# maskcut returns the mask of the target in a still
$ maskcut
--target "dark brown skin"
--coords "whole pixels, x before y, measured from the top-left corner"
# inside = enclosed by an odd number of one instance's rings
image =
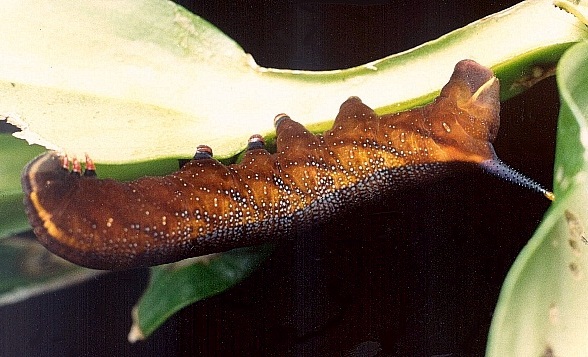
[[[314,135],[285,115],[276,116],[277,152],[271,155],[255,140],[250,140],[250,148],[240,164],[225,166],[210,157],[206,150],[175,173],[162,177],[146,177],[128,183],[71,174],[62,167],[62,159],[55,153],[42,154],[27,165],[22,176],[27,214],[38,238],[50,251],[75,263],[92,268],[113,270],[155,265],[239,247],[274,241],[291,235],[299,227],[326,220],[345,210],[362,205],[409,183],[416,184],[443,175],[453,163],[483,164],[506,170],[497,159],[491,144],[496,135],[499,124],[499,83],[491,71],[472,61],[459,61],[449,82],[435,101],[427,106],[396,114],[380,116],[354,96],[343,103],[331,130],[321,135]]]

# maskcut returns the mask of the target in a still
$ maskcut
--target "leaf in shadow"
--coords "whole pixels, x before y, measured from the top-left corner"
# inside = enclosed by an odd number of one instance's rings
[[[0,243],[0,306],[18,302],[34,296],[42,294],[82,282],[103,272],[80,267],[64,260],[49,252],[32,237],[18,236],[4,239]]]
[[[133,310],[133,325],[128,337],[129,341],[133,342],[144,339],[156,330],[162,323],[179,310],[195,302],[217,294],[233,286],[245,278],[273,251],[270,245],[235,249],[229,252],[194,258],[170,264],[152,268],[150,282],[146,290]]]

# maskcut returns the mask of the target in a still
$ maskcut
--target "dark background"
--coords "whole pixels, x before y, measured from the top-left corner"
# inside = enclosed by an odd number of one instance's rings
[[[380,348],[379,356],[483,356],[488,328],[501,285],[512,262],[538,225],[549,202],[541,196],[474,170],[461,172],[438,183],[403,191],[386,205],[367,208],[339,224],[320,228],[311,235],[280,245],[270,259],[248,279],[230,291],[188,307],[170,319],[149,340],[131,345],[125,341],[131,323],[130,311],[147,282],[147,270],[112,273],[83,284],[0,309],[0,356],[135,356],[242,355],[369,356]],[[374,2],[360,5],[349,2],[325,3],[275,3],[268,1],[242,1],[237,4],[212,1],[179,1],[214,24],[240,44],[261,66],[320,70],[355,66],[410,48],[516,3],[500,1]],[[503,104],[501,132],[494,147],[503,161],[550,187],[558,102],[554,78],[542,82],[526,93]]]

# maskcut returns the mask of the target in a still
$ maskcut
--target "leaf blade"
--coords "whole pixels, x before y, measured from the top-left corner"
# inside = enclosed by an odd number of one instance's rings
[[[192,260],[152,268],[149,285],[134,308],[133,317],[133,326],[129,335],[129,341],[133,342],[146,338],[173,314],[192,303],[217,294],[233,286],[246,277],[269,255],[272,249],[267,246],[242,248],[211,256],[199,257],[196,261]]]
[[[585,205],[588,200],[588,161],[586,136],[588,132],[588,66],[588,43],[584,42],[572,47],[563,57],[558,67],[558,85],[562,99],[558,125],[554,190],[557,198],[534,235],[515,261],[503,285],[491,326],[487,350],[488,356],[523,355],[583,355],[588,349],[588,311],[585,307],[588,303],[588,243],[586,229],[588,221]]]
[[[80,267],[66,261],[49,252],[35,240],[28,237],[13,237],[5,239],[0,242],[0,306],[15,303],[37,295],[60,289],[70,285],[76,284],[103,273],[103,272]]]
[[[218,157],[231,157],[243,148],[249,135],[256,133],[271,135],[272,119],[277,113],[285,112],[305,125],[324,129],[343,100],[351,95],[358,95],[370,106],[387,112],[400,110],[431,100],[447,79],[455,63],[464,58],[471,58],[509,75],[529,70],[543,59],[588,36],[588,32],[573,16],[553,7],[550,0],[528,1],[409,51],[347,70],[323,72],[280,70],[259,67],[237,44],[204,20],[171,3],[155,0],[127,0],[123,2],[78,2],[67,0],[52,1],[35,14],[28,13],[29,1],[10,0],[2,3],[0,11],[8,16],[0,25],[0,31],[16,35],[10,43],[1,42],[4,54],[0,61],[0,111],[28,129],[21,136],[81,156],[87,152],[98,162],[132,162],[168,157],[187,157],[201,142],[210,145]],[[515,31],[520,34],[517,41],[493,41]],[[49,49],[57,43],[68,48],[61,57]],[[47,37],[39,41],[39,21]],[[33,58],[24,67],[20,58]],[[159,125],[165,119],[166,131],[159,130]],[[506,83],[517,78],[500,77]]]
[[[0,162],[3,162],[0,166],[0,238],[24,231],[29,227],[28,221],[25,215],[23,205],[23,196],[20,181],[20,173],[25,164],[33,157],[41,153],[44,149],[37,146],[31,146],[20,140],[13,137],[9,134],[0,133]]]

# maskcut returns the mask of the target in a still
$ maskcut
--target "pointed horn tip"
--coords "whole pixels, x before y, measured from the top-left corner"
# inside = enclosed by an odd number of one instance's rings
[[[551,201],[554,201],[555,200],[555,196],[553,192],[545,190],[543,193],[545,197]]]

